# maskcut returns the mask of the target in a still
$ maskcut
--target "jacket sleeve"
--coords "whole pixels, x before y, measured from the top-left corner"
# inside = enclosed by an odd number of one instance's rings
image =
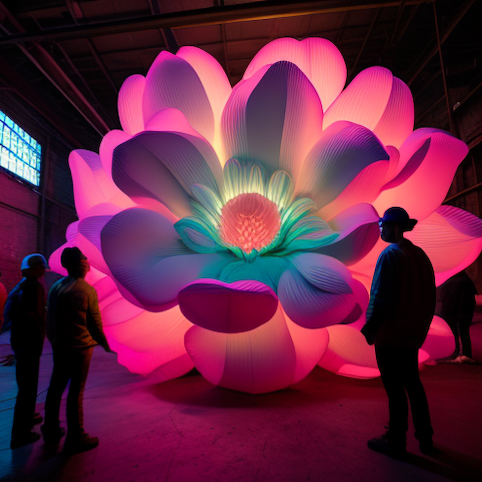
[[[98,304],[98,298],[95,289],[93,289],[89,296],[89,304],[87,314],[87,327],[93,339],[108,352],[111,351],[107,340],[103,331],[101,318],[100,311]]]
[[[368,343],[372,344],[377,332],[383,323],[388,322],[393,311],[396,305],[394,298],[398,292],[399,288],[399,276],[397,272],[397,259],[393,252],[383,252],[378,259],[371,288],[369,305],[367,309],[367,321],[361,331],[363,335],[367,338]]]

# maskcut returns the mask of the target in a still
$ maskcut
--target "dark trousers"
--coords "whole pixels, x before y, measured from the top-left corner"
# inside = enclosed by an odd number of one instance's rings
[[[35,411],[38,385],[40,354],[27,351],[15,351],[16,359],[16,379],[18,387],[18,392],[14,412],[14,417],[12,431],[12,439],[25,437],[31,432],[33,425],[33,419]]]
[[[85,350],[76,350],[71,348],[57,347],[53,347],[53,352],[54,366],[45,404],[45,429],[54,431],[59,429],[59,417],[61,398],[69,381],[70,383],[67,399],[67,413],[68,439],[78,439],[84,431],[83,406],[83,396],[89,368],[93,352],[93,347]]]
[[[416,438],[421,441],[428,441],[432,439],[433,430],[431,425],[428,404],[424,388],[419,378],[418,363],[418,349],[411,349],[375,346],[377,361],[383,383],[389,399],[389,433],[394,439],[405,438],[408,427],[408,408],[407,395],[410,402]]]
[[[457,356],[461,355],[460,344],[462,345],[462,354],[472,359],[472,346],[470,337],[470,333],[471,319],[466,320],[458,320],[450,323],[450,327],[454,335],[456,344],[455,351],[455,355]]]

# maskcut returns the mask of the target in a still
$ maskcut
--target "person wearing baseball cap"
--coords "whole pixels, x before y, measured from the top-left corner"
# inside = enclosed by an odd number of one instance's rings
[[[46,445],[57,445],[66,431],[59,425],[59,414],[61,398],[69,380],[70,384],[67,400],[67,421],[68,431],[63,450],[68,453],[77,453],[95,448],[98,444],[98,438],[89,436],[84,430],[83,405],[83,394],[94,347],[99,344],[107,351],[111,351],[103,331],[96,290],[84,279],[90,269],[90,263],[78,247],[69,247],[64,249],[61,255],[61,264],[68,270],[68,275],[55,283],[49,292],[48,305],[47,335],[52,345],[54,365],[45,405],[45,423],[41,428]]]
[[[8,296],[5,306],[4,313],[5,324],[11,327],[11,345],[15,354],[16,366],[16,378],[18,386],[18,392],[16,400],[12,430],[11,445],[12,449],[40,440],[40,435],[32,430],[34,425],[41,423],[43,419],[40,414],[35,412],[38,383],[40,359],[42,352],[46,329],[45,314],[45,307],[46,301],[44,287],[39,281],[48,267],[46,260],[42,254],[35,253],[27,256],[22,260],[21,265],[22,280],[15,286]]]
[[[432,437],[433,433],[425,390],[420,380],[418,368],[418,351],[426,337],[434,314],[436,297],[435,279],[432,264],[423,250],[404,237],[404,233],[413,230],[417,222],[402,207],[391,207],[379,220],[381,239],[390,244],[381,253],[377,262],[370,292],[370,300],[366,315],[367,321],[361,331],[370,345],[374,344],[378,367],[389,401],[389,427],[386,434],[368,441],[368,447],[373,450],[394,456],[403,456],[406,452],[406,433],[408,429],[408,408],[407,395],[410,402],[416,437],[420,444],[420,450],[427,455],[434,452]]]

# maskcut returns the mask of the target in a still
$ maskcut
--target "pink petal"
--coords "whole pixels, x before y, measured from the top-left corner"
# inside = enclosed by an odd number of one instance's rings
[[[288,171],[295,179],[309,150],[317,139],[321,131],[322,115],[321,105],[315,90],[304,74],[293,64],[286,62],[279,62],[267,69],[263,68],[248,79],[239,83],[235,88],[224,110],[222,122],[225,154],[228,159],[233,157],[241,161],[251,160],[263,164],[270,173],[279,169]]]
[[[412,232],[406,233],[406,237],[424,250],[432,262],[436,275],[437,286],[450,277],[470,265],[478,256],[482,249],[482,220],[467,211],[451,206],[441,206],[436,212],[417,224]]]
[[[325,111],[342,91],[346,80],[346,67],[343,57],[335,46],[329,40],[318,38],[308,38],[301,41],[291,38],[280,38],[269,43],[259,51],[250,63],[243,78],[248,79],[262,67],[284,60],[295,64],[308,78],[315,88]]]
[[[107,133],[102,140],[99,149],[99,153],[102,165],[107,175],[112,179],[112,164],[113,152],[116,147],[130,139],[132,136],[123,131],[115,129]]]
[[[293,267],[289,269],[281,276],[278,286],[278,296],[284,310],[292,321],[306,328],[321,328],[333,324],[353,321],[361,315],[361,309],[356,302],[356,298],[350,285],[353,281],[347,268],[339,261],[330,257],[312,253],[305,253],[292,259]]]
[[[173,108],[180,110],[186,117],[192,127],[211,143],[214,137],[214,119],[212,109],[204,87],[198,75],[191,65],[183,59],[173,55],[164,50],[156,59],[150,68],[146,78],[146,82],[142,104],[145,124],[147,124],[154,115],[162,109]]]
[[[183,288],[178,295],[178,300],[182,314],[193,323],[209,330],[224,333],[237,333],[249,331],[269,321],[275,314],[278,304],[278,300],[274,292],[267,286],[262,283],[253,280],[239,281],[230,284],[215,280],[209,280],[203,279],[192,283]]]
[[[455,351],[455,339],[452,331],[446,322],[441,318],[437,316],[434,316],[428,332],[427,337],[422,346],[421,349],[428,353],[430,357],[434,360],[450,356]]]
[[[154,353],[161,350],[163,359],[162,363],[178,357],[185,353],[184,344],[184,336],[187,330],[193,326],[182,314],[178,305],[162,313],[153,313],[145,311],[134,317],[122,323],[113,324],[105,327],[107,334],[119,343],[134,351],[146,353]]]
[[[327,128],[332,124],[341,120],[349,121],[366,127],[374,132],[384,145],[392,145],[398,148],[409,135],[413,129],[414,113],[413,100],[409,88],[400,80],[394,77],[390,71],[382,67],[371,67],[359,73],[326,112],[323,123],[323,129]]]
[[[154,381],[161,382],[180,377],[189,372],[194,367],[187,353],[176,359],[166,362],[161,350],[153,353],[147,352],[139,352],[130,349],[116,342],[114,338],[110,337],[107,330],[106,334],[110,347],[117,355],[118,362],[134,373],[142,374],[146,376],[152,374]]]
[[[379,376],[374,347],[367,344],[365,338],[359,330],[350,326],[337,325],[326,328],[329,335],[329,340],[328,347],[318,363],[319,366],[336,374],[350,377],[363,379],[372,378]]]
[[[284,318],[292,339],[296,354],[296,362],[294,378],[292,383],[296,383],[306,377],[314,368],[324,352],[328,345],[329,338],[328,333],[325,328],[319,329],[306,329],[291,320],[283,310]]]
[[[221,117],[227,101],[232,91],[230,83],[222,67],[213,57],[203,50],[195,47],[181,47],[176,55],[181,58],[187,61],[196,72],[203,86],[210,103],[213,112],[214,120],[214,136],[212,140],[212,144],[223,163],[226,160],[222,154],[221,149]]]
[[[142,108],[142,102],[146,80],[144,76],[140,75],[132,75],[125,80],[119,92],[118,101],[118,109],[119,117],[123,130],[127,132],[128,134],[133,135],[144,130],[144,122]]]
[[[255,329],[248,332],[237,334],[216,333],[196,326],[190,329],[185,336],[185,346],[196,367],[207,380],[216,385],[250,393],[266,393],[285,388],[307,375],[316,364],[316,358],[322,353],[326,343],[326,337],[322,330],[303,330],[284,318],[281,306],[271,320]]]
[[[132,201],[116,187],[112,180],[104,170],[99,157],[96,153],[85,150],[76,150],[71,152],[69,159],[69,165],[71,170],[73,182],[75,203],[77,214],[79,218],[83,218],[91,208],[99,204],[113,202],[121,208],[129,207],[133,205]]]
[[[421,220],[431,214],[443,201],[452,181],[457,168],[468,152],[468,148],[465,143],[445,132],[434,129],[418,129],[405,141],[400,150],[400,165],[402,169],[396,178],[387,185],[373,204],[380,214],[390,207],[397,206],[403,207],[411,217]],[[425,153],[422,161],[419,157],[421,153]]]
[[[171,108],[167,108],[158,112],[151,118],[146,127],[146,131],[151,131],[170,132],[186,134],[194,137],[203,138],[200,134],[191,127],[184,114],[179,110]]]
[[[384,112],[381,118],[373,131],[385,146],[391,146],[400,147],[413,130],[414,120],[414,107],[413,98],[409,88],[404,82],[394,76],[391,93]]]
[[[347,122],[339,122],[324,131],[318,142],[309,153],[304,164],[303,169],[297,183],[297,194],[309,197],[314,200],[316,204],[320,208],[335,200],[363,169],[375,163],[389,159],[388,154],[373,133],[364,127]]]

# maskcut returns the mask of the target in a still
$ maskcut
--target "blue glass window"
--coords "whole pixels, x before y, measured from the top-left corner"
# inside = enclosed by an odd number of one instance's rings
[[[0,110],[0,166],[32,184],[38,187],[40,182],[40,171],[42,150],[41,145]]]

